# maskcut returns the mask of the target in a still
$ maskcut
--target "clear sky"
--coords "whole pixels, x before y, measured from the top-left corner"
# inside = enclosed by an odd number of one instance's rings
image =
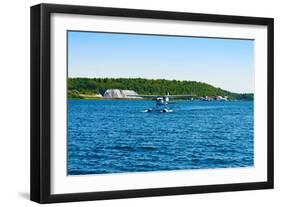
[[[245,93],[254,92],[254,40],[225,39],[215,38],[180,37],[172,36],[146,35],[123,34],[88,32],[72,32],[68,31],[68,77],[88,77],[135,78],[188,80],[205,82],[220,88],[234,92]]]

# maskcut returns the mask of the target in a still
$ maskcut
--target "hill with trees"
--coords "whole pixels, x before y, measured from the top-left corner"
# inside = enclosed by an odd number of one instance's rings
[[[85,95],[102,94],[102,96],[107,89],[115,89],[132,90],[136,91],[139,95],[166,95],[168,92],[172,95],[195,95],[196,97],[209,96],[227,96],[231,99],[242,100],[253,100],[254,95],[250,93],[244,94],[235,93],[231,92],[218,88],[206,83],[193,81],[183,81],[175,80],[155,79],[131,78],[68,78],[68,98],[84,98]]]

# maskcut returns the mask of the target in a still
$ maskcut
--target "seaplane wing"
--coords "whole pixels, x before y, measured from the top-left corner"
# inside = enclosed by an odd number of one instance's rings
[[[183,99],[187,98],[186,99],[188,98],[195,97],[195,95],[134,95],[135,97],[139,97],[149,99],[154,99],[159,98],[163,97],[161,98],[165,97],[173,99]]]
[[[138,97],[147,98],[148,98],[154,99],[158,97],[162,97],[164,96],[156,95],[138,95]]]
[[[152,99],[156,99],[158,97],[165,97],[162,95],[163,96],[159,95],[128,95],[126,96],[136,97],[143,98]]]

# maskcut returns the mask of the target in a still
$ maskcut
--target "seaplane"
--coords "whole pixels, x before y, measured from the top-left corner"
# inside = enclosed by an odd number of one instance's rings
[[[149,108],[143,111],[144,112],[155,112],[168,113],[175,112],[168,106],[175,103],[174,101],[170,101],[170,99],[186,99],[194,97],[196,95],[170,95],[168,92],[167,95],[137,95],[137,97],[139,97],[147,99],[155,100],[156,105],[155,106],[154,108]]]

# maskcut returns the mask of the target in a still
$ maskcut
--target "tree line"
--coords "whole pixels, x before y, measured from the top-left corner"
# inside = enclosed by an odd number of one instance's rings
[[[99,94],[103,95],[107,89],[115,89],[132,90],[136,91],[139,95],[166,95],[168,92],[172,95],[194,95],[198,97],[205,96],[227,96],[231,99],[243,100],[252,100],[254,95],[250,93],[244,94],[233,93],[213,86],[209,84],[201,82],[191,81],[168,80],[164,79],[155,79],[133,78],[68,78],[68,98],[81,98],[81,94]]]

